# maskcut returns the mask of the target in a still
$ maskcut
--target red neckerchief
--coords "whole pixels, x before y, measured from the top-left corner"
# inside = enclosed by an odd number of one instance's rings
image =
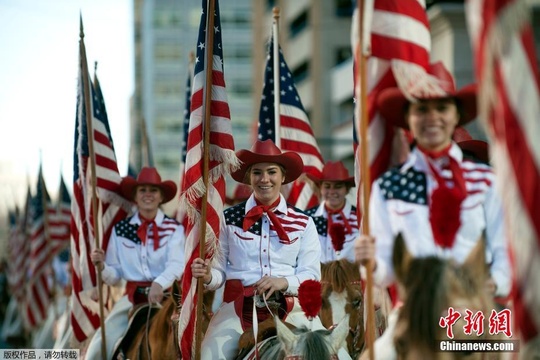
[[[138,236],[141,240],[143,245],[146,245],[147,235],[148,228],[150,224],[153,224],[153,233],[154,247],[154,251],[156,251],[159,247],[159,234],[158,227],[155,221],[155,217],[154,219],[148,219],[144,218],[139,212],[139,217],[141,221],[141,224],[137,230],[137,234]]]
[[[467,195],[466,187],[462,169],[457,161],[448,154],[452,144],[451,143],[448,147],[438,152],[433,152],[418,146],[419,150],[426,155],[430,169],[437,182],[438,186],[431,195],[430,212],[430,222],[434,238],[436,244],[444,248],[451,248],[454,244],[457,232],[461,224],[461,204]],[[453,187],[447,186],[447,181],[432,164],[431,160],[440,158],[446,156],[449,160],[449,168],[452,174]]]
[[[243,230],[246,231],[247,230],[262,217],[263,213],[266,213],[275,229],[281,242],[290,243],[290,240],[286,232],[281,223],[280,219],[271,209],[275,208],[280,202],[280,196],[276,201],[270,205],[265,206],[260,203],[256,198],[255,200],[257,205],[248,211],[244,218],[243,225]]]
[[[344,215],[343,210],[345,205],[339,209],[337,210],[330,209],[325,202],[325,208],[327,212],[328,216],[328,228],[332,227],[333,221],[333,215],[335,214],[339,214],[343,220],[343,224],[346,230],[347,235],[352,233],[352,229],[350,224],[346,216]]]

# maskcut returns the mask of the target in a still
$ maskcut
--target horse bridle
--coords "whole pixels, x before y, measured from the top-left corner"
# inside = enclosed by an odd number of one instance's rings
[[[361,353],[365,346],[365,342],[361,348],[357,347],[357,344],[360,339],[361,328],[362,324],[358,321],[357,324],[355,328],[349,327],[349,331],[352,335],[353,339],[353,347],[354,353],[350,355],[353,359],[357,358],[360,353]],[[361,280],[354,280],[349,282],[350,285],[360,285],[360,289],[362,284]],[[330,284],[330,282],[328,281],[321,281],[322,285],[326,284]],[[362,310],[361,306],[359,311],[363,311]],[[335,325],[330,328],[330,330],[331,330]],[[359,306],[355,306],[356,309]],[[292,357],[291,360],[293,359]]]

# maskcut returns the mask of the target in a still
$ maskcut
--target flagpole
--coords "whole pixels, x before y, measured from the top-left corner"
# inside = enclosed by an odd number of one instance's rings
[[[94,223],[94,233],[95,247],[99,248],[100,244],[99,237],[101,233],[99,230],[99,225],[97,197],[97,186],[96,173],[95,156],[93,140],[92,111],[90,92],[91,90],[88,75],[88,68],[84,40],[83,22],[81,14],[80,19],[80,54],[81,60],[83,89],[84,97],[86,122],[88,142],[91,177],[91,181],[90,185],[92,190],[92,211]],[[102,287],[102,276],[100,267],[96,266],[97,283],[99,303],[101,333],[102,339],[102,359],[107,360],[107,351],[106,336],[104,318],[104,305]]]
[[[274,73],[273,71],[274,89],[274,105],[275,143],[278,148],[281,148],[281,136],[280,113],[280,77],[279,54],[279,23],[280,11],[279,7],[273,7],[273,33],[272,31],[273,38],[273,65]]]
[[[204,97],[203,154],[203,172],[202,174],[205,191],[201,200],[201,205],[199,253],[200,258],[205,259],[206,255],[206,240],[208,195],[209,181],[209,155],[210,133],[212,80],[213,66],[214,25],[215,0],[207,0],[206,54],[205,65],[206,76],[205,77]],[[197,279],[197,300],[196,315],[195,338],[195,359],[200,360],[201,354],[200,350],[202,341],[202,318],[203,296],[204,285],[202,276]]]
[[[358,193],[358,203],[362,208],[362,235],[370,235],[369,224],[369,202],[371,187],[371,178],[369,165],[368,126],[367,96],[367,84],[366,80],[367,68],[367,59],[369,55],[369,46],[366,41],[369,34],[364,27],[366,19],[366,3],[370,4],[370,1],[362,0],[357,0],[357,5],[359,13],[358,22],[359,35],[355,49],[355,56],[358,64],[355,75],[357,87],[356,92],[357,100],[356,113],[356,117],[360,122],[360,149],[361,183],[362,187]],[[367,316],[366,329],[366,342],[370,360],[375,358],[373,343],[374,343],[375,329],[373,295],[373,261],[371,260],[363,263],[366,269],[366,301],[365,303]]]

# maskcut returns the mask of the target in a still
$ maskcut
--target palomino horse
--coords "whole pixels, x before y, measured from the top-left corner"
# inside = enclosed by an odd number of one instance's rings
[[[498,359],[501,353],[447,352],[440,351],[440,341],[454,342],[461,340],[488,340],[489,328],[488,319],[492,310],[496,308],[492,297],[486,290],[487,275],[485,261],[485,247],[483,239],[479,240],[463,264],[459,265],[454,261],[431,256],[420,258],[413,258],[407,249],[403,237],[399,234],[395,241],[393,253],[393,263],[401,297],[404,302],[397,315],[392,317],[397,321],[389,325],[388,332],[375,342],[375,354],[377,358],[420,359]],[[484,329],[482,336],[474,333],[467,335],[465,331],[465,321],[466,309],[475,314],[481,311],[486,318],[480,320]],[[461,314],[458,320],[451,325],[453,332],[453,339],[448,336],[448,324],[444,321],[451,308]],[[366,352],[361,359],[367,359]]]
[[[176,281],[172,288],[172,292],[164,302],[162,307],[154,316],[149,319],[149,323],[145,326],[140,327],[128,349],[125,351],[126,355],[125,358],[132,360],[172,360],[181,359],[181,355],[178,340],[178,324],[181,305],[181,296]],[[204,293],[203,300],[203,332],[207,327],[212,315],[211,308],[214,296],[214,291],[209,291]]]
[[[319,316],[323,325],[328,329],[337,323],[347,315],[349,316],[349,332],[347,338],[347,349],[352,358],[356,359],[363,349],[364,343],[364,315],[361,276],[357,265],[345,259],[321,264],[322,305]]]
[[[247,356],[243,354],[235,359],[242,359],[251,360],[256,358],[262,360],[314,359],[323,360],[337,359],[338,350],[343,347],[348,333],[349,323],[348,315],[332,330],[321,329],[312,331],[306,328],[291,328],[292,326],[282,321],[276,316],[275,318],[275,327],[277,335],[271,337],[258,344],[258,358],[253,349]]]

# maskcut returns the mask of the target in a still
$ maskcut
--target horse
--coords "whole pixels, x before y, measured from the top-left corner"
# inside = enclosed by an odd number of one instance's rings
[[[484,240],[480,239],[463,264],[459,265],[453,260],[433,256],[418,258],[412,258],[400,233],[395,240],[393,252],[393,264],[399,291],[404,304],[391,317],[396,320],[388,327],[389,331],[375,342],[375,354],[377,358],[420,359],[473,359],[480,358],[497,359],[502,353],[446,352],[440,351],[441,341],[486,340],[489,335],[487,322],[490,312],[497,307],[485,286],[487,278]],[[483,335],[465,333],[465,309],[476,313],[480,311],[486,315]],[[451,309],[460,312],[461,316],[452,326],[454,339],[448,337],[448,327],[442,321]],[[367,351],[360,357],[367,360]],[[490,340],[499,337],[495,334]]]
[[[349,330],[347,338],[347,349],[352,358],[356,359],[361,352],[364,346],[365,337],[364,330],[364,319],[363,298],[361,276],[357,265],[345,259],[321,264],[321,273],[322,305],[319,315],[321,321],[324,326],[329,329],[340,321],[347,313],[349,316]]]
[[[331,330],[325,329],[311,330],[305,327],[297,328],[281,320],[277,316],[268,319],[263,323],[270,322],[274,323],[276,334],[262,341],[257,345],[258,351],[258,358],[255,354],[254,348],[246,354],[243,350],[236,359],[252,360],[256,358],[262,360],[314,359],[319,359],[323,360],[332,359],[337,359],[338,350],[343,347],[349,331],[349,320],[347,315],[339,323],[336,327]]]
[[[172,360],[181,359],[181,354],[178,339],[178,324],[181,306],[181,295],[176,281],[173,285],[171,293],[163,303],[162,307],[156,312],[154,316],[148,318],[148,323],[143,326],[138,328],[132,342],[124,347],[125,358],[132,360]],[[206,291],[203,296],[203,332],[205,331],[212,315],[211,308],[214,297],[214,291]]]

